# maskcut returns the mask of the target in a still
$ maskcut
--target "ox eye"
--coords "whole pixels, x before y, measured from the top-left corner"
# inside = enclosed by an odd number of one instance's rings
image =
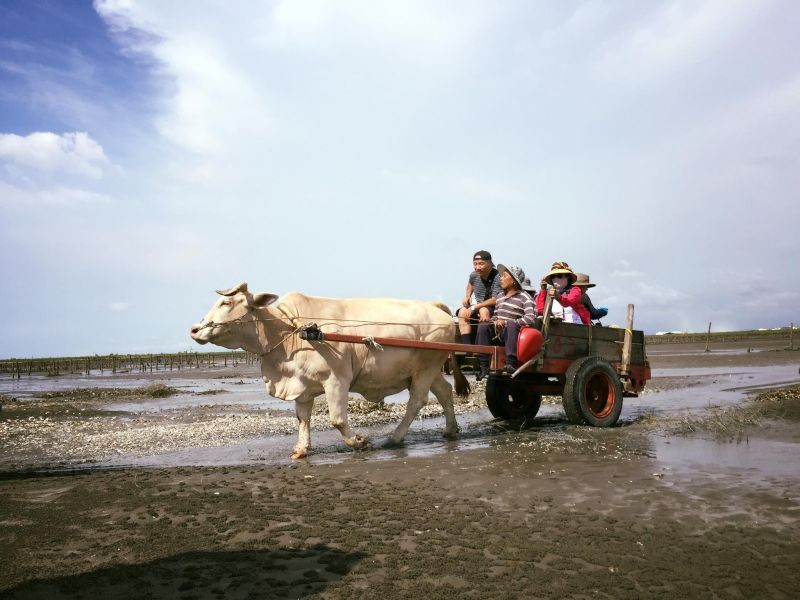
[[[229,305],[231,304],[231,300],[227,299],[226,300],[222,300],[221,304],[224,305]]]

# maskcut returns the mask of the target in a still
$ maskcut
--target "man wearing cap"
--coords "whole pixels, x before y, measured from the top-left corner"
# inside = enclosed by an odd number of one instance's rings
[[[473,255],[473,271],[469,277],[465,295],[462,301],[462,308],[458,310],[459,328],[463,344],[472,344],[472,327],[475,322],[489,322],[494,311],[497,298],[503,295],[497,270],[494,266],[491,255],[488,251],[480,250]],[[475,304],[471,303],[474,294]]]
[[[505,347],[506,364],[505,368],[506,372],[513,373],[518,366],[517,353],[517,343],[520,329],[523,325],[532,326],[535,322],[535,312],[533,300],[528,292],[522,290],[525,274],[520,267],[513,266],[507,267],[501,264],[497,268],[499,273],[500,284],[504,295],[497,300],[495,313],[491,321],[479,323],[475,342],[480,345],[489,345],[493,336],[502,339]],[[479,381],[488,373],[490,358],[488,354],[479,354],[480,372],[476,377]]]
[[[596,284],[590,282],[590,278],[589,275],[582,273],[576,273],[577,278],[573,285],[582,289],[581,302],[585,306],[589,313],[591,320],[598,320],[604,317],[608,314],[608,308],[604,307],[595,308],[587,292],[588,288],[595,287]]]

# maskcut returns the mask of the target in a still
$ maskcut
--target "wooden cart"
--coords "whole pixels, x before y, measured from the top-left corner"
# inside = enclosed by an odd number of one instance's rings
[[[513,374],[505,373],[505,353],[503,347],[431,342],[407,339],[372,337],[322,332],[314,325],[309,325],[300,332],[301,337],[314,341],[365,343],[383,346],[490,354],[490,369],[486,383],[486,402],[493,416],[504,419],[533,419],[540,408],[542,395],[560,395],[569,422],[600,427],[614,426],[620,416],[624,397],[636,397],[652,375],[646,355],[643,331],[632,330],[633,306],[628,305],[628,325],[625,329],[565,323],[551,319],[542,320],[537,328],[521,329],[518,355],[523,363]],[[544,314],[549,314],[549,305]]]
[[[487,377],[486,390],[487,405],[495,417],[510,419],[533,418],[539,410],[542,395],[560,395],[567,418],[573,423],[604,427],[612,426],[618,421],[624,396],[635,397],[644,387],[651,374],[645,351],[643,332],[629,330],[630,343],[627,361],[625,355],[627,330],[565,323],[551,323],[545,351],[529,365],[510,376],[494,368]]]

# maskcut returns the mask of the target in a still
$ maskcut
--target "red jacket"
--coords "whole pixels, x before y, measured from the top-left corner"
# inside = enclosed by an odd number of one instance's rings
[[[558,297],[558,301],[562,306],[572,308],[574,312],[578,314],[583,324],[591,324],[591,319],[590,314],[586,307],[582,304],[581,300],[582,292],[580,287],[574,286],[568,286],[560,297]],[[536,307],[538,315],[542,315],[544,311],[545,299],[548,291],[542,290],[536,295]]]

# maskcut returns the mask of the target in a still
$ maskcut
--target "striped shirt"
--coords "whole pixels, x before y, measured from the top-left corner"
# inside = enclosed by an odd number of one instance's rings
[[[493,267],[490,272],[490,277],[494,275],[490,290],[487,290],[488,279],[483,281],[479,273],[473,271],[469,277],[469,282],[472,286],[475,303],[481,303],[492,297],[500,298],[504,294],[500,285],[500,278],[496,268]]]
[[[535,308],[534,303],[531,297],[527,292],[522,291],[518,291],[511,296],[504,296],[498,299],[495,307],[495,311],[493,319],[502,319],[510,321],[515,321],[520,325],[534,326],[535,320]]]

